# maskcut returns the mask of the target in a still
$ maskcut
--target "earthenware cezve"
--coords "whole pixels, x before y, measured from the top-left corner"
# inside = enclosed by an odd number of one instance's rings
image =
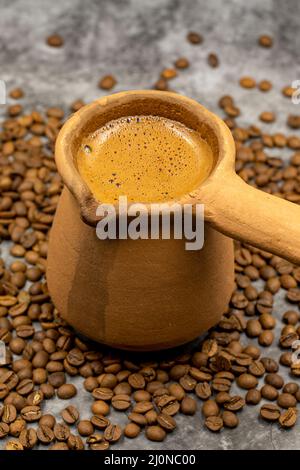
[[[154,91],[130,91],[104,97],[80,109],[65,123],[57,139],[55,155],[58,169],[65,185],[58,206],[50,236],[47,277],[50,294],[61,316],[81,333],[92,339],[114,347],[133,350],[154,350],[172,347],[192,340],[217,323],[227,308],[234,287],[234,265],[233,238],[242,241],[280,256],[294,263],[300,263],[300,206],[256,189],[245,183],[234,171],[235,157],[235,145],[230,131],[222,120],[195,101],[174,93]],[[197,251],[186,251],[185,240],[143,240],[98,240],[95,227],[99,219],[95,214],[98,204],[78,172],[76,165],[76,153],[83,137],[113,119],[131,115],[156,115],[176,120],[199,132],[213,149],[215,164],[210,176],[193,192],[182,196],[180,203],[203,203],[205,207],[205,236],[203,249]]]

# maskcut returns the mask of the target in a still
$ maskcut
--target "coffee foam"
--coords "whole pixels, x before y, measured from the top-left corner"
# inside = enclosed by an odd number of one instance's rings
[[[189,129],[181,123],[157,116],[132,116],[111,121],[83,140],[77,155],[77,161],[79,172],[96,198],[103,202],[116,202],[121,195],[126,195],[129,201],[142,202],[157,202],[175,199],[195,189],[209,174],[212,168],[213,160],[212,150],[204,139],[195,131]]]

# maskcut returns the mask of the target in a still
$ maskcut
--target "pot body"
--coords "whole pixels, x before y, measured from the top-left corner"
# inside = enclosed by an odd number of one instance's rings
[[[95,228],[88,226],[81,220],[77,202],[68,189],[64,188],[58,206],[50,237],[47,274],[47,280],[50,293],[59,312],[64,319],[82,334],[94,340],[117,348],[133,350],[157,350],[176,346],[191,341],[217,323],[227,307],[233,289],[234,279],[234,266],[233,241],[215,230],[206,223],[205,230],[204,247],[198,251],[185,251],[185,240],[98,240]]]

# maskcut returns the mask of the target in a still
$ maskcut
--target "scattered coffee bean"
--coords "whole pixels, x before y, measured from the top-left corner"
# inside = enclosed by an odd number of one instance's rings
[[[239,420],[236,414],[230,411],[227,411],[227,410],[222,413],[222,417],[224,426],[230,428],[234,428],[238,426],[239,422]]]
[[[79,418],[79,414],[78,410],[74,406],[70,405],[63,410],[62,409],[61,415],[63,419],[67,424],[71,425],[75,423]]]
[[[195,32],[189,32],[187,36],[187,40],[193,45],[200,44],[203,42],[203,37],[199,34]]]
[[[47,40],[47,44],[52,47],[59,47],[63,46],[64,42],[63,38],[58,34],[54,34],[50,36],[48,36]]]
[[[273,401],[277,399],[279,394],[277,389],[271,385],[265,384],[261,389],[261,393],[262,397],[268,400]]]
[[[164,440],[166,436],[166,431],[161,427],[156,425],[154,426],[148,426],[145,433],[147,438],[152,441],[160,442]]]
[[[268,421],[276,421],[279,419],[281,412],[280,414],[280,410],[276,405],[270,404],[266,404],[261,407],[260,412],[261,417]]]
[[[133,422],[127,424],[124,429],[124,435],[129,438],[134,438],[138,436],[141,430],[141,429],[138,425]]]
[[[250,89],[251,88],[255,88],[256,84],[256,82],[252,77],[244,76],[246,77],[242,77],[239,82],[241,87]]]
[[[238,377],[237,382],[240,387],[248,390],[256,387],[258,383],[258,381],[256,377],[250,374],[245,373],[243,374],[242,374]]]
[[[221,430],[223,427],[223,421],[221,417],[217,416],[210,416],[206,418],[205,423],[206,426],[209,430],[213,432],[217,432]]]
[[[100,79],[98,86],[100,86],[98,87],[104,90],[111,90],[116,84],[117,83],[115,77],[111,75],[107,75]]]
[[[77,428],[78,432],[81,436],[88,436],[94,433],[94,428],[92,424],[89,420],[82,420],[77,424]]]
[[[265,48],[271,48],[273,45],[273,38],[269,35],[264,35],[266,34],[262,35],[261,35],[258,40],[260,46],[264,47]]]
[[[42,424],[41,423],[37,429],[37,437],[40,442],[45,445],[46,445],[52,442],[53,441],[55,436],[53,431],[52,428],[46,425]]]
[[[255,389],[250,389],[247,393],[245,399],[247,404],[250,404],[255,405],[259,403],[261,399],[261,393],[259,390]]]
[[[32,449],[35,445],[37,442],[37,434],[34,428],[29,428],[21,431],[19,438],[19,440],[24,449]]]
[[[174,64],[176,68],[181,69],[185,69],[189,67],[189,62],[187,58],[183,57],[177,59]]]
[[[57,391],[57,396],[62,399],[69,399],[73,397],[77,394],[77,390],[75,386],[72,384],[64,384],[60,386]]]
[[[292,394],[283,392],[285,393],[283,393],[279,394],[277,401],[277,403],[280,407],[285,408],[292,408],[296,407],[297,403],[297,401],[295,397]]]
[[[296,423],[297,419],[297,409],[295,408],[288,408],[287,410],[283,411],[283,412],[279,418],[279,422],[282,427],[285,428],[289,428],[293,427]]]

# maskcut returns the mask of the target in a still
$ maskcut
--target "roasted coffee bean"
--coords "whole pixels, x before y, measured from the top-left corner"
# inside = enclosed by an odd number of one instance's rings
[[[217,354],[218,350],[218,344],[215,340],[211,339],[208,339],[204,341],[202,345],[202,352],[206,353],[209,358],[214,356]]]
[[[188,59],[184,57],[180,57],[180,58],[176,60],[174,64],[176,68],[181,69],[185,69],[189,67],[189,63]]]
[[[57,423],[56,425],[55,423],[54,430],[53,428],[55,438],[59,441],[67,441],[67,440],[70,435],[70,430],[68,426],[66,424],[62,423]]]
[[[271,48],[273,45],[273,38],[271,36],[267,35],[263,34],[265,35],[261,35],[258,40],[260,46],[261,46],[265,48]]]
[[[69,449],[68,445],[64,442],[57,442],[48,448],[50,449],[48,450],[55,451],[65,451],[69,450]]]
[[[122,434],[122,430],[120,426],[118,425],[109,424],[106,428],[104,432],[104,439],[108,441],[109,442],[117,442],[120,438]]]
[[[277,403],[278,405],[283,408],[292,408],[296,407],[297,403],[297,401],[295,397],[291,394],[287,393],[282,393],[278,395]]]
[[[111,402],[113,407],[117,410],[121,411],[122,410],[127,410],[131,405],[131,401],[130,396],[122,394],[118,394],[120,395],[116,395],[113,397]]]
[[[280,338],[280,343],[281,347],[286,348],[290,348],[294,342],[298,340],[298,336],[297,333],[294,332],[294,333],[283,334]]]
[[[48,36],[46,41],[49,46],[54,47],[59,47],[63,46],[64,42],[63,38],[58,34],[53,34],[50,36]]]
[[[17,415],[17,411],[16,407],[12,404],[6,404],[3,406],[2,413],[2,419],[3,423],[9,424],[16,420]]]
[[[213,379],[212,384],[212,389],[215,391],[220,392],[225,391],[229,391],[231,386],[231,382],[229,379],[223,378],[219,377],[221,378],[217,378]]]
[[[148,426],[146,429],[146,430],[145,434],[148,439],[152,441],[160,442],[164,440],[166,436],[166,431],[161,427],[156,425],[154,426]]]
[[[185,375],[179,379],[179,382],[183,389],[186,391],[190,392],[194,390],[197,384],[197,380],[196,380],[192,377],[189,375],[187,374]]]
[[[1,422],[0,423],[0,439],[1,439],[7,436],[9,432],[9,425],[7,423]]]
[[[80,436],[70,434],[67,441],[68,448],[71,450],[84,450],[84,444]]]
[[[32,449],[35,445],[37,442],[37,434],[34,428],[28,428],[23,430],[22,430],[19,437],[19,440],[22,445],[24,449]]]
[[[101,400],[98,400],[94,402],[91,407],[91,411],[95,414],[99,414],[105,416],[110,413],[110,406],[105,402]]]
[[[138,425],[133,422],[127,424],[124,429],[124,435],[129,438],[134,438],[138,436],[141,430],[141,429]]]
[[[75,423],[79,418],[79,411],[74,406],[70,405],[69,405],[60,413],[63,419],[67,424],[71,425]]]
[[[96,451],[103,451],[109,449],[109,442],[108,442],[103,439],[103,441],[98,443],[94,443],[90,444],[90,449]]]
[[[23,446],[20,441],[13,441],[11,440],[7,442],[5,446],[5,450],[12,451],[19,451],[24,450]]]
[[[209,399],[212,394],[212,391],[210,385],[207,383],[209,382],[203,382],[196,385],[195,391],[196,395],[203,400]]]
[[[212,399],[208,399],[207,402],[206,400],[202,406],[202,412],[205,417],[213,416],[217,416],[219,413],[219,407],[216,402],[216,401]]]
[[[41,423],[37,429],[37,437],[40,442],[45,445],[50,443],[53,441],[55,436],[53,430],[49,426],[42,424]]]
[[[262,397],[268,400],[273,401],[277,399],[278,397],[278,390],[274,387],[271,385],[265,384],[261,389],[261,393]]]
[[[111,389],[104,387],[100,387],[93,390],[92,395],[96,400],[110,401],[111,400],[113,396],[113,392]]]
[[[169,432],[173,431],[176,427],[176,423],[175,419],[171,416],[164,413],[160,413],[157,417],[157,421],[160,426],[164,429]]]
[[[262,362],[258,360],[256,360],[251,363],[248,369],[249,373],[257,377],[259,377],[263,376],[265,372],[265,368]]]
[[[291,372],[293,376],[298,377],[300,376],[300,364],[298,363],[293,364],[292,362],[291,367]]]
[[[109,426],[110,422],[106,417],[99,415],[95,415],[91,417],[91,422],[94,427],[98,429],[104,429]]]
[[[247,393],[245,399],[247,404],[250,404],[255,405],[259,403],[261,399],[261,393],[259,390],[255,389],[250,389]]]
[[[271,373],[275,373],[277,372],[279,367],[278,366],[277,362],[274,359],[266,357],[264,357],[260,359],[263,364],[265,368],[266,372]]]
[[[16,388],[16,391],[21,395],[28,395],[33,390],[34,386],[33,381],[30,379],[23,378],[25,379],[21,380]]]
[[[261,346],[269,346],[273,343],[274,339],[274,334],[272,331],[268,330],[265,330],[261,332],[259,336],[258,341]]]
[[[282,427],[285,428],[289,428],[293,427],[296,423],[297,419],[297,409],[295,408],[288,408],[287,410],[283,411],[283,412],[279,418],[279,422]]]
[[[285,384],[283,388],[283,392],[285,393],[289,393],[290,394],[295,395],[299,389],[299,385],[297,383],[293,382],[288,382],[290,383]]]
[[[201,44],[203,42],[203,38],[199,33],[193,32],[189,32],[187,36],[187,41],[194,45]]]
[[[82,365],[85,361],[84,355],[80,349],[76,348],[70,350],[67,355],[66,358],[69,364],[73,366],[78,367]]]
[[[221,430],[223,427],[223,421],[221,417],[217,416],[210,416],[205,419],[205,424],[208,429],[213,432],[217,432]]]
[[[186,394],[183,388],[180,384],[179,384],[174,383],[169,386],[169,391],[170,395],[174,396],[178,401],[180,401],[184,398]],[[152,397],[148,397],[147,400],[148,400]],[[135,396],[134,397],[136,400]]]
[[[9,390],[13,390],[16,386],[18,384],[19,380],[18,376],[12,371],[7,371],[2,374],[0,378],[0,383],[4,384],[7,386]]]
[[[233,411],[237,411],[243,408],[245,404],[245,400],[241,397],[239,396],[231,396],[230,399],[223,403],[225,404],[223,405],[226,410]]]
[[[222,405],[231,398],[228,392],[218,392],[215,397],[217,404]]]
[[[144,414],[150,410],[152,410],[154,406],[153,405],[151,402],[138,402],[133,408],[133,412],[138,413]]]
[[[46,399],[52,398],[55,394],[55,391],[53,386],[49,383],[44,383],[46,384],[41,384],[40,389]]]
[[[279,419],[281,412],[280,414],[280,410],[276,405],[270,404],[266,404],[262,406],[260,410],[260,416],[266,420],[269,421],[276,421]]]
[[[186,415],[193,415],[196,413],[197,409],[197,402],[191,397],[187,396],[183,398],[182,402],[181,400],[180,408],[181,412]]]
[[[239,82],[242,87],[247,88],[254,88],[256,86],[256,82],[252,77],[244,76],[246,77],[242,77]]]
[[[237,380],[237,383],[241,388],[246,389],[248,390],[256,387],[258,383],[258,381],[256,377],[250,374],[244,373],[239,376]]]
[[[49,384],[53,386],[54,388],[58,388],[64,384],[66,380],[65,373],[61,371],[59,372],[55,372],[51,373],[48,377]]]
[[[153,425],[157,423],[157,419],[158,413],[153,409],[151,410],[149,410],[146,414],[145,412],[145,417],[147,421],[148,425]]]
[[[299,313],[290,309],[283,314],[282,319],[283,322],[291,325],[295,325],[298,323],[299,319]]]
[[[283,387],[284,383],[283,378],[279,375],[275,373],[270,373],[265,376],[265,382],[270,385],[271,385],[277,389],[279,389]]]
[[[124,382],[119,384],[113,389],[115,395],[126,395],[130,396],[132,392],[131,386],[128,383]],[[139,390],[136,392],[145,392],[145,394],[147,394],[149,393],[144,390]],[[137,401],[139,401],[138,399]],[[150,397],[151,399],[151,396]]]
[[[137,424],[140,426],[145,426],[147,423],[146,415],[144,415],[137,413],[136,413],[133,412],[128,415],[128,419]]]
[[[77,394],[77,390],[75,386],[72,384],[64,384],[60,386],[57,391],[57,396],[62,399],[69,399],[73,397]]]
[[[230,411],[225,410],[224,412],[223,410],[222,417],[224,426],[230,428],[234,428],[238,426],[239,422],[239,420],[236,414]]]
[[[1,384],[0,382],[0,400],[3,400],[9,393],[9,389],[6,384]]]
[[[94,428],[92,424],[89,420],[80,420],[77,426],[78,433],[82,436],[89,436],[94,433]]]
[[[25,429],[26,425],[26,423],[23,419],[19,417],[15,421],[10,424],[9,428],[9,432],[11,436],[18,437],[23,429]]]
[[[210,53],[208,56],[207,60],[209,65],[213,68],[215,68],[219,66],[219,60],[218,56],[214,53]]]
[[[104,90],[109,90],[113,88],[116,84],[117,83],[115,77],[111,75],[107,75],[103,77],[102,77],[98,84],[99,88],[103,89]]]
[[[172,416],[174,415],[179,411],[180,405],[176,399],[172,396],[164,396],[158,400],[157,405],[157,406],[160,411]]]
[[[117,379],[114,374],[109,374],[103,373],[105,374],[101,374],[98,378],[98,382],[101,387],[104,387],[112,389],[116,387],[117,383]]]
[[[24,420],[28,422],[32,422],[37,421],[41,418],[41,410],[39,406],[32,406],[28,405],[30,406],[25,406],[21,411],[21,415]]]
[[[92,392],[95,388],[97,388],[99,384],[98,383],[97,379],[95,377],[89,376],[91,377],[86,378],[83,385],[84,385],[84,387],[88,392]]]

